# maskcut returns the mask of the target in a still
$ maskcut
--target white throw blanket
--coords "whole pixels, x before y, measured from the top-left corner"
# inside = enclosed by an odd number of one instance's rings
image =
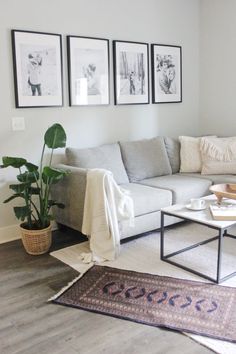
[[[84,262],[88,263],[94,261],[114,260],[118,255],[120,251],[120,235],[118,221],[124,219],[129,219],[132,226],[134,217],[133,200],[124,189],[121,189],[116,183],[111,172],[103,169],[90,169],[87,174],[87,183],[86,188],[84,210],[82,232],[89,237],[91,254],[83,254]]]

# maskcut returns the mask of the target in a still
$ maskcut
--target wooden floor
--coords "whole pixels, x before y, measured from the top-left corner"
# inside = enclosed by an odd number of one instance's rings
[[[206,354],[212,352],[184,335],[176,332],[152,327],[93,313],[48,303],[48,299],[75,277],[78,273],[49,255],[37,256],[30,256],[26,254],[19,240],[0,245],[0,354],[101,354],[171,354]],[[78,242],[78,235],[74,232],[67,230],[66,232],[56,231],[54,235],[53,250],[73,244]]]

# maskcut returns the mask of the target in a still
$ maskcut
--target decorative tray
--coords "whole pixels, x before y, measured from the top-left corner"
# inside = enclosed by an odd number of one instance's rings
[[[236,184],[216,184],[218,185],[214,185],[209,188],[211,192],[215,194],[217,198],[217,203],[220,204],[222,200],[222,198],[236,199]]]

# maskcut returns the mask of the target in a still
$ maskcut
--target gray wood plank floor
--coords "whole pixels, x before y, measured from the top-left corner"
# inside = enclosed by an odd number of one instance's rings
[[[31,256],[26,254],[19,240],[0,245],[0,354],[7,354],[118,354],[170,354],[205,354],[213,352],[195,342],[183,334],[167,330],[152,327],[114,318],[48,303],[47,300],[76,276],[77,272],[47,254],[42,256]],[[62,247],[78,242],[78,237],[69,231],[62,233],[58,231],[54,235],[53,250]]]

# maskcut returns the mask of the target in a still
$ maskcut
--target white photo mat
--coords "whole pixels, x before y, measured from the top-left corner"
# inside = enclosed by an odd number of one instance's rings
[[[106,39],[72,36],[67,36],[68,52],[69,83],[70,104],[71,106],[84,105],[109,105],[109,41]]]
[[[182,50],[180,46],[163,45],[151,44],[152,74],[152,103],[163,103],[182,102]]]
[[[148,53],[148,44],[144,43],[119,41],[113,41],[113,49],[114,71],[115,104],[145,104],[149,103],[149,76]]]
[[[53,34],[36,32],[12,30],[12,41],[14,68],[15,90],[16,106],[17,108],[26,107],[35,107],[62,106],[63,102],[62,91],[62,56],[61,35],[57,34]],[[39,71],[31,73],[31,67],[36,67],[36,63]]]

